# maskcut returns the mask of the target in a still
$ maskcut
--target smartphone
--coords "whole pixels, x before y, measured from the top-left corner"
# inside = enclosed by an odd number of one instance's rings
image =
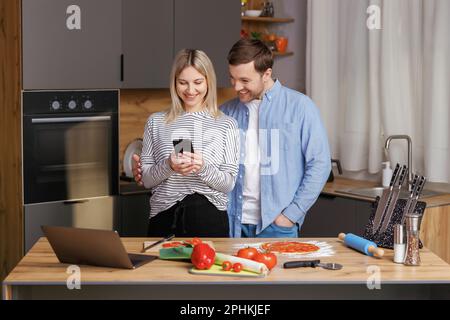
[[[189,152],[194,153],[194,149],[193,147],[192,140],[190,139],[177,139],[173,140],[173,145],[175,150],[175,154],[186,152]]]

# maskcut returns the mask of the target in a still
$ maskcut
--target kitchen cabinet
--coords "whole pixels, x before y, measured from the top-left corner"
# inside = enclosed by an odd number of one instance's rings
[[[150,193],[141,193],[137,194],[120,194],[120,203],[119,234],[123,237],[146,237],[147,233],[150,209],[149,201]]]
[[[87,199],[63,202],[48,202],[44,204],[38,204],[26,205],[24,208],[24,243],[25,253],[29,251],[39,238],[44,236],[41,227],[43,225],[84,228],[111,230],[116,228],[117,212],[117,196],[107,196],[105,197],[96,197]]]
[[[217,77],[218,87],[229,87],[228,63],[226,59],[229,49],[239,39],[240,21],[240,2],[232,1],[185,0],[168,0],[164,1],[150,0],[131,0],[123,1],[122,8],[123,15],[122,30],[123,58],[123,79],[122,88],[168,88],[172,62],[174,57],[179,50],[186,48],[201,49],[209,56],[213,63]]]
[[[308,212],[300,232],[300,237],[336,237],[340,232],[351,233],[363,236],[366,224],[368,223],[372,208],[372,203],[368,201],[364,201],[329,195],[325,194],[321,194],[316,202]]]
[[[174,30],[174,4],[173,0],[127,0],[122,2],[122,37],[123,59],[123,79],[122,88],[167,88],[169,84],[170,72],[174,54],[173,46]]]
[[[94,1],[82,0],[22,0],[23,70],[23,89],[86,89],[109,88],[168,88],[171,67],[175,53],[184,48],[192,48],[204,50],[212,60],[217,75],[219,87],[229,87],[227,54],[233,43],[239,39],[240,21],[240,3],[235,1],[186,0],[98,0]]]
[[[217,81],[218,87],[230,87],[227,57],[229,51],[234,43],[240,39],[240,1],[234,1],[189,0],[175,0],[174,15],[174,53],[178,52],[181,48],[193,48],[203,50],[209,57],[212,61],[217,77]]]
[[[23,89],[77,89],[100,88],[118,88],[121,84],[121,0],[22,0],[23,76]]]

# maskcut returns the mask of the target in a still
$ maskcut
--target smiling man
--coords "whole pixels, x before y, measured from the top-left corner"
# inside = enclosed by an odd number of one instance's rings
[[[265,44],[258,40],[241,39],[230,50],[228,57],[231,84],[239,96],[221,106],[221,111],[237,120],[241,134],[241,150],[239,171],[235,187],[229,195],[228,211],[230,227],[230,236],[235,237],[298,237],[298,231],[303,223],[307,212],[317,199],[330,173],[331,168],[329,148],[326,132],[321,121],[319,112],[311,99],[297,91],[282,86],[279,80],[272,79],[273,54]]]

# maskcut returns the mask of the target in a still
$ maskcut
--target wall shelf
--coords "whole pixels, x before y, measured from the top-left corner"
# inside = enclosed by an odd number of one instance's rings
[[[243,21],[259,22],[266,23],[285,23],[294,22],[294,19],[292,18],[284,18],[264,17],[252,17],[244,16],[240,18]]]
[[[242,28],[247,34],[251,34],[251,32],[267,33],[268,29],[268,24],[275,23],[288,23],[296,21],[292,18],[287,18],[265,17],[254,17],[242,16],[241,19],[242,24]],[[273,50],[274,57],[291,56],[295,53],[289,51],[281,53]]]
[[[293,52],[285,52],[281,53],[276,51],[273,51],[273,55],[276,56],[290,56],[294,54]]]

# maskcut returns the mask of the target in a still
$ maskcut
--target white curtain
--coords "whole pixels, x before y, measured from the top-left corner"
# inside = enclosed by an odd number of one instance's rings
[[[341,160],[344,170],[353,171],[364,170],[371,174],[379,172],[383,158],[384,142],[389,135],[404,134],[411,136],[413,143],[413,172],[424,174],[431,182],[450,182],[450,10],[450,0],[308,0],[307,81],[307,93],[318,105],[327,128],[333,157]],[[407,141],[392,141],[389,154],[391,162],[407,163]],[[366,26],[368,18],[373,18],[373,11],[366,12],[371,5],[376,5],[380,10],[381,29],[370,29]]]

